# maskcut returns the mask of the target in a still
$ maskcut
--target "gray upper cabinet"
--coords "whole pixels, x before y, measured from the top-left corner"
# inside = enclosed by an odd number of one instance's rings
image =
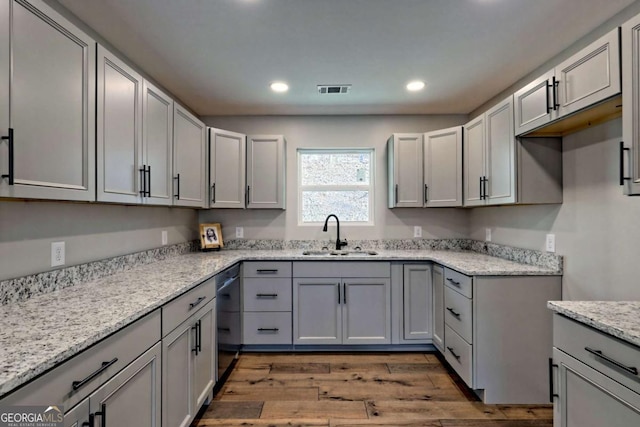
[[[423,134],[399,134],[391,135],[387,143],[388,171],[388,208],[401,207],[423,207],[425,196],[423,176]]]
[[[521,135],[545,126],[554,121],[568,116],[619,94],[621,90],[620,75],[620,30],[617,28],[607,34],[515,93],[515,134]],[[555,129],[550,129],[547,134],[561,134],[566,128],[559,127]],[[569,124],[567,128],[578,126],[577,122]],[[593,122],[597,116],[587,119]]]
[[[464,148],[465,152],[464,171],[465,206],[475,206],[489,204],[507,204],[516,202],[515,138],[513,132],[513,98],[510,96],[464,126]]]
[[[146,167],[142,171],[142,99],[143,81],[141,76],[115,55],[99,45],[98,47],[97,94],[97,200],[107,202],[140,203],[145,189],[141,186],[147,179],[141,175],[146,172]]]
[[[247,186],[246,190],[247,208],[254,209],[285,209],[286,181],[285,183],[286,153],[285,141],[282,135],[248,135],[247,139],[246,154],[246,172]]]
[[[623,100],[624,104],[623,115],[623,136],[624,146],[620,147],[621,151],[620,156],[625,156],[625,150],[629,152],[628,170],[624,171],[624,157],[621,165],[620,178],[620,184],[624,186],[625,195],[640,195],[640,130],[638,126],[640,122],[640,14],[627,22],[622,27],[622,32]]]
[[[173,175],[173,203],[177,206],[206,207],[206,126],[192,114],[178,104],[174,102],[173,128],[174,134]]]
[[[209,141],[209,184],[210,188],[209,203],[210,208],[245,208],[245,165],[246,135],[214,128],[210,128]]]
[[[424,134],[424,163],[425,207],[445,207],[462,206],[462,127],[458,126]]]
[[[8,177],[0,179],[0,197],[34,198],[90,201],[95,200],[95,117],[96,42],[40,0],[2,1],[1,12],[0,51],[3,95],[0,110],[0,132],[4,138],[0,144],[0,173]]]
[[[172,205],[172,171],[173,149],[174,103],[170,97],[145,79],[143,86],[143,133],[142,156],[143,169],[142,173],[145,192],[143,199],[145,204],[166,205]]]

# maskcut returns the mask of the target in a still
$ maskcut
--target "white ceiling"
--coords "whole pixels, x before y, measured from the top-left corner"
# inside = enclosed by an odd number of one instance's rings
[[[200,115],[308,114],[429,114],[468,113],[563,50],[634,1],[627,0],[58,0]],[[316,84],[353,84],[351,93],[343,96],[317,95]],[[421,93],[408,93],[404,86],[411,79],[422,79],[428,84]],[[275,80],[284,80],[290,84],[290,91],[282,95],[271,92],[268,85]]]

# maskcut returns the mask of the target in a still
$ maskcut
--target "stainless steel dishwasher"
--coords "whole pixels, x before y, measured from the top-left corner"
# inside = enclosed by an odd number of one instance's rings
[[[241,333],[242,329],[241,320],[240,275],[240,266],[236,265],[220,273],[215,277],[217,306],[217,349],[218,371],[216,390],[221,386],[231,370],[235,360],[237,359],[241,345]]]

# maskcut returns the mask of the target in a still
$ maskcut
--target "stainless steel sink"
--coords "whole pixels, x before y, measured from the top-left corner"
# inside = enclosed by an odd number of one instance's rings
[[[338,257],[343,256],[355,256],[353,257],[362,256],[374,256],[378,255],[378,252],[369,250],[340,250],[342,251],[334,250],[308,250],[302,252],[302,255],[317,256],[334,256]]]

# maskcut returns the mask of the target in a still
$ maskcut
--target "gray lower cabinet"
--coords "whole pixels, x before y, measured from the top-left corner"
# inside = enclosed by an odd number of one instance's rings
[[[433,305],[433,343],[436,348],[442,352],[444,351],[445,342],[444,338],[444,269],[441,265],[434,265],[432,268]]]
[[[403,291],[403,338],[406,340],[425,340],[433,338],[433,320],[431,314],[433,294],[432,285],[432,268],[430,264],[405,264],[403,270],[404,270]]]
[[[293,344],[391,344],[390,278],[356,278],[326,277],[324,278],[293,278]]]
[[[96,42],[41,0],[5,0],[0,7],[0,78],[0,92],[3,96],[0,102],[0,173],[0,197],[94,201],[95,195]]]
[[[188,426],[211,393],[214,385],[217,368],[216,355],[216,303],[215,298],[192,315],[162,340],[162,383],[163,387],[162,410],[162,425],[166,427]]]
[[[97,425],[119,427],[127,425],[146,427],[161,427],[161,344],[158,343],[100,387],[88,397],[65,415],[64,426],[70,426]]]
[[[554,404],[554,426],[561,427],[624,427],[640,425],[640,377],[638,373],[640,366],[640,348],[556,313],[553,320],[554,336],[553,358],[550,365],[552,382],[550,391]]]

